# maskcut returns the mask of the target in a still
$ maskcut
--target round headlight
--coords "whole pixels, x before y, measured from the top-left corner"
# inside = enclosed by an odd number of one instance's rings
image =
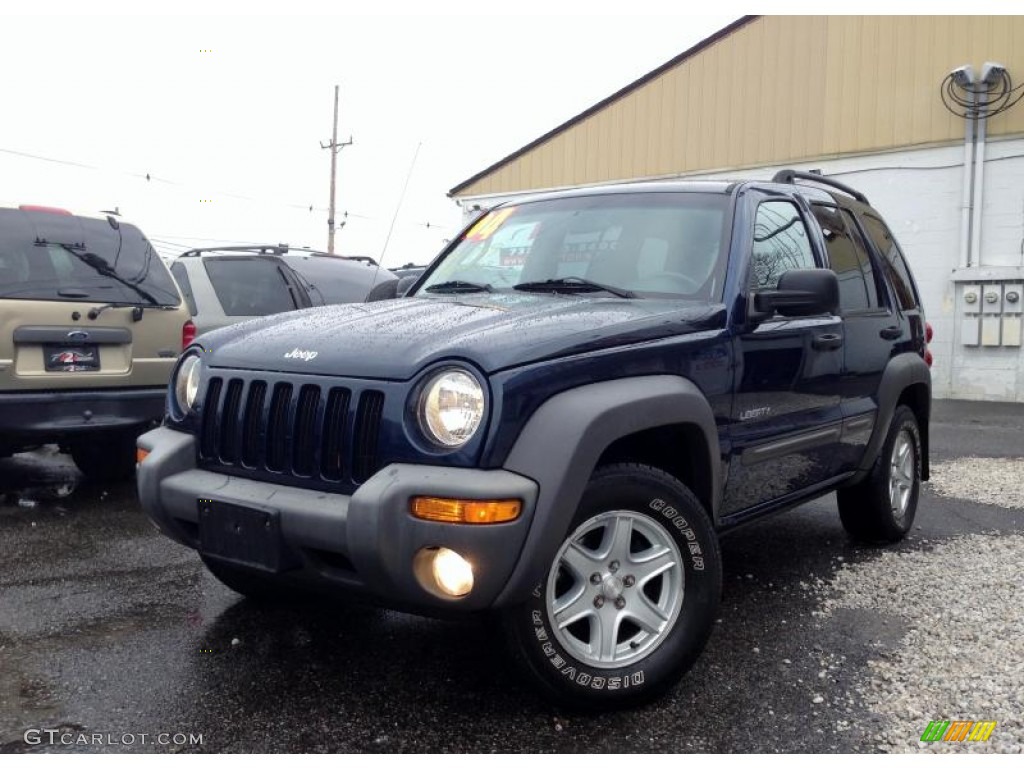
[[[178,369],[174,385],[174,393],[177,406],[183,413],[191,410],[195,402],[199,387],[202,366],[200,359],[197,355],[190,355],[182,363]]]
[[[449,369],[436,375],[425,387],[420,402],[420,420],[423,431],[432,440],[442,446],[455,447],[462,445],[471,438],[481,423],[485,408],[484,393],[476,378],[467,372]]]

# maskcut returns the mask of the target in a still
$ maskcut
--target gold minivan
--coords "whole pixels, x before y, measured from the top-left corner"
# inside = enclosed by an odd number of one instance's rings
[[[165,264],[139,229],[114,214],[79,215],[60,208],[24,205],[17,208],[0,208],[0,456],[56,442],[88,477],[105,481],[130,476],[134,469],[136,436],[163,418],[167,380],[178,355],[194,333],[189,313]]]

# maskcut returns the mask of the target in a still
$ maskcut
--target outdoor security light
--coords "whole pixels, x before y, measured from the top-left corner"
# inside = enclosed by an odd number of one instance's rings
[[[994,62],[985,62],[982,67],[980,79],[981,83],[987,86],[994,86],[1000,82],[1006,72],[1006,68],[1001,64]]]
[[[951,75],[955,83],[962,88],[966,88],[972,85],[975,81],[975,74],[972,65],[964,65],[952,70]]]

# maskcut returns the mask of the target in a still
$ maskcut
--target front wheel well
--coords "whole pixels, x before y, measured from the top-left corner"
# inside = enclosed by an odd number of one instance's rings
[[[644,464],[667,472],[688,487],[697,497],[709,515],[713,517],[713,476],[707,442],[700,428],[692,424],[674,424],[646,429],[617,439],[604,450],[597,463],[597,467],[618,463],[635,463]]]

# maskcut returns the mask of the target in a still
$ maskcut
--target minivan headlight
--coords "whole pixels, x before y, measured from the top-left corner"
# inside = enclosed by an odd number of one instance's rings
[[[470,440],[482,421],[485,409],[484,392],[476,377],[462,369],[447,369],[436,374],[423,388],[419,404],[419,418],[421,429],[427,437],[442,447],[458,447]]]
[[[174,393],[176,404],[182,413],[187,413],[192,409],[198,393],[202,369],[202,364],[198,355],[192,354],[185,358],[178,368],[174,384]]]

